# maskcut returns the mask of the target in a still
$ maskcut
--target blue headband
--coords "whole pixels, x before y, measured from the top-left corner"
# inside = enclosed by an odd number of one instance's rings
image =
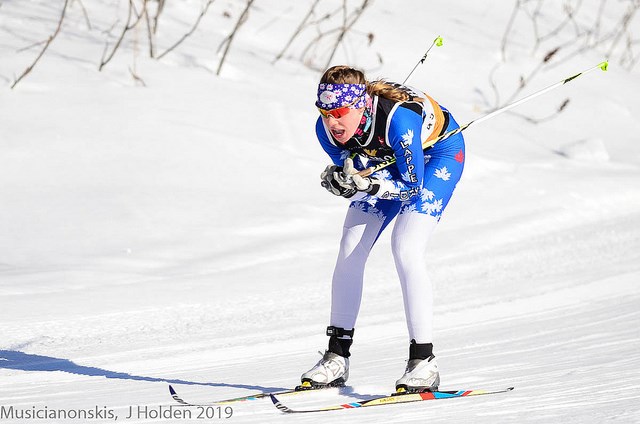
[[[319,108],[327,110],[331,110],[342,107],[347,106],[353,109],[357,109],[365,107],[366,101],[366,84],[338,84],[322,83],[318,85],[317,101],[314,103]]]

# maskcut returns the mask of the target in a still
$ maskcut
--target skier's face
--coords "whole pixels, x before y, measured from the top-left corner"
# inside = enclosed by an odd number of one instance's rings
[[[322,120],[333,136],[339,143],[346,143],[354,134],[359,125],[364,112],[364,108],[358,109],[349,109],[346,114],[340,114],[338,118],[331,114],[322,114]]]

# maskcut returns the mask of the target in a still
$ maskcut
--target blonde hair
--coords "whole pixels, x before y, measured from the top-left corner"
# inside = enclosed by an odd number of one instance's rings
[[[327,69],[320,79],[320,83],[341,84],[365,84],[367,93],[371,96],[375,95],[381,97],[398,102],[416,101],[421,102],[425,100],[419,97],[412,97],[401,85],[391,83],[381,79],[369,82],[365,77],[364,72],[358,69],[343,65],[338,65]]]

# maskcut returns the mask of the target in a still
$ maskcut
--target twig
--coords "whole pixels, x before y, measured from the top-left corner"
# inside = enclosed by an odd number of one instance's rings
[[[87,29],[91,30],[92,28],[92,26],[86,9],[82,1],[83,0],[75,0],[73,1],[77,1],[80,5],[83,15],[85,19],[85,22],[87,26]]]
[[[149,56],[153,59],[155,54],[154,47],[154,34],[152,30],[150,19],[149,15],[148,8],[145,8],[144,14],[145,18],[145,21],[147,29],[147,36],[149,47]],[[149,1],[150,0],[143,0],[146,2],[145,3]]]
[[[511,111],[507,113],[517,116],[533,124],[538,124],[557,118],[559,114],[563,112],[569,104],[570,100],[569,98],[566,98],[560,105],[557,110],[546,116],[540,118],[536,118],[516,112]]]
[[[570,9],[569,5],[565,4],[565,12],[566,16],[564,20],[558,24],[555,28],[543,35],[536,34],[536,39],[533,51],[535,53],[540,45],[546,40],[554,37],[558,35],[568,24],[573,23],[577,38],[580,32],[580,28],[575,21],[574,16],[580,8],[583,2],[580,0],[577,5],[574,9]]]
[[[342,42],[345,36],[348,32],[362,15],[365,10],[368,6],[370,0],[364,0],[360,8],[355,11],[352,20],[348,23],[348,19],[346,7],[346,0],[344,0],[343,7],[343,26],[336,40],[333,48],[327,61],[325,68],[328,68],[339,46]]]
[[[135,27],[139,23],[145,12],[146,8],[146,1],[143,5],[143,9],[142,13],[138,14],[136,21],[132,25],[128,25],[131,20],[132,13],[135,9],[135,5],[133,4],[133,0],[129,0],[129,7],[128,12],[127,21],[120,36],[110,54],[106,57],[103,55],[99,69],[100,72],[110,61],[114,56],[116,52],[120,46],[127,32]],[[106,54],[106,47],[105,52]]]
[[[327,36],[340,31],[340,28],[334,28],[323,33],[319,32],[316,36],[305,48],[302,52],[300,56],[302,62],[303,61],[306,65],[306,61],[304,59],[307,55],[309,50],[316,45],[322,39],[326,36]],[[317,70],[322,70],[324,69],[317,68]],[[311,66],[308,63],[307,66]]]
[[[220,75],[221,70],[226,58],[233,40],[239,29],[243,24],[246,20],[250,8],[255,0],[248,0],[246,5],[235,26],[232,32],[226,39],[223,43],[227,43],[226,44],[223,55],[219,63],[216,73],[216,75]]]
[[[165,2],[165,0],[157,0],[158,4],[155,17],[154,16],[153,23],[153,34],[156,34],[160,16],[164,8]]]
[[[129,0],[129,3],[127,19],[123,30],[114,47],[111,52],[108,56],[106,55],[108,43],[105,46],[105,51],[103,52],[103,56],[101,62],[99,66],[99,71],[101,71],[106,64],[112,59],[116,51],[125,37],[125,35],[129,28],[129,23],[131,19],[132,11],[133,7],[132,0]]]
[[[625,15],[622,20],[622,25],[617,34],[607,54],[607,57],[610,57],[613,51],[619,42],[622,38],[625,32],[628,31],[628,27],[638,9],[637,5],[630,6],[628,11]]]
[[[66,13],[69,1],[70,0],[65,0],[65,1],[58,24],[53,34],[47,40],[44,47],[40,53],[36,58],[32,64],[14,81],[10,88],[12,89],[24,78],[33,70],[37,63],[44,54],[50,45],[52,41],[56,38],[62,26]]]
[[[196,31],[196,30],[205,14],[206,14],[210,6],[215,0],[209,0],[205,6],[198,17],[192,28],[186,33],[175,43],[165,51],[156,58],[159,60],[167,54],[172,51],[177,47]]]
[[[290,47],[294,40],[301,33],[310,17],[314,14],[316,8],[320,0],[315,0],[308,12],[291,37],[280,53],[276,57],[272,63],[275,63],[282,58],[287,49]]]
[[[509,33],[510,33],[517,15],[521,5],[521,0],[516,0],[515,4],[510,17],[505,31],[501,43],[501,52],[502,62],[506,61],[506,47]]]
[[[501,65],[501,63],[497,63],[492,69],[490,72],[489,77],[489,82],[492,89],[494,93],[494,104],[497,109],[500,102],[500,94],[496,83],[494,77],[495,74]],[[488,103],[487,106],[489,106]]]
[[[130,67],[129,66],[129,71],[134,80],[135,81],[145,87],[146,87],[146,85],[143,79],[139,77],[135,71]]]
[[[29,45],[16,50],[17,53],[20,53],[30,49],[44,44],[47,43],[48,40],[43,40]]]
[[[348,14],[347,9],[347,0],[343,0],[342,7],[342,14],[343,20],[341,28],[337,37],[336,38],[335,42],[324,68],[328,68],[335,54],[337,49],[345,35],[347,31],[347,19]],[[364,0],[366,4],[367,0]]]

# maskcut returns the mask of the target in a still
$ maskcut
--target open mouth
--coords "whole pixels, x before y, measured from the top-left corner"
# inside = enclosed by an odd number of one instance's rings
[[[332,129],[331,132],[332,133],[334,137],[339,138],[343,137],[345,133],[345,130],[343,129]]]

